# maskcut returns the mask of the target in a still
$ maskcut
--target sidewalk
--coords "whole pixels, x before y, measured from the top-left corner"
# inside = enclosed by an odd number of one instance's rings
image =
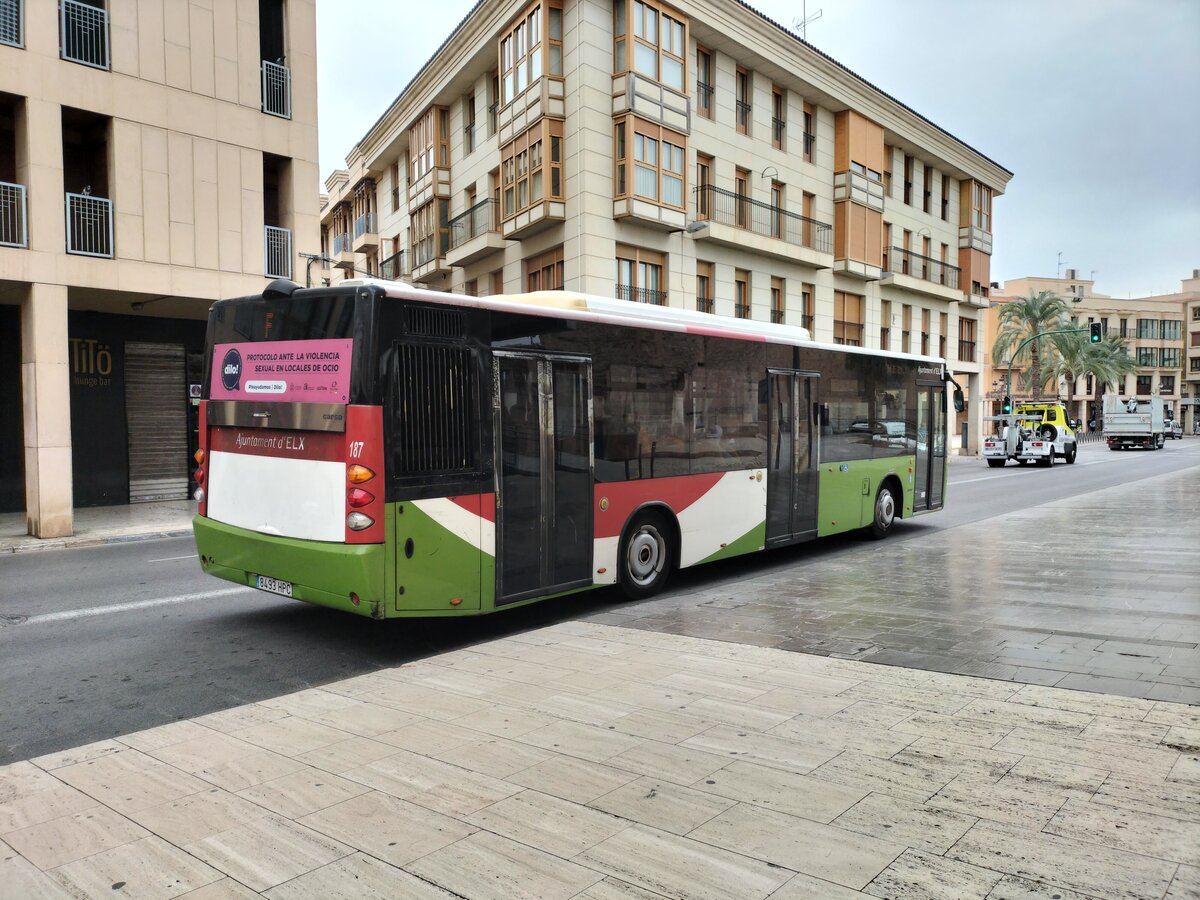
[[[125,505],[74,509],[74,534],[64,538],[40,539],[27,535],[25,513],[0,513],[0,554],[91,546],[107,543],[150,538],[174,536],[191,532],[191,520],[195,510],[195,502],[188,500],[178,500]]]
[[[585,622],[568,622],[301,692],[0,768],[0,897],[379,898],[772,898],[779,900],[873,896],[1183,898],[1200,892],[1200,708],[915,670]]]

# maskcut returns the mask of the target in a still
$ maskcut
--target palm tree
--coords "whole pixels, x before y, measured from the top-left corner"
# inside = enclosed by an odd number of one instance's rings
[[[1138,368],[1129,349],[1126,339],[1115,335],[1106,335],[1102,343],[1090,345],[1090,362],[1085,374],[1093,375],[1095,392],[1094,399],[1097,409],[1102,408],[1102,399],[1106,389],[1122,382],[1126,376]]]
[[[1050,291],[1042,291],[1027,297],[1010,301],[1000,307],[998,320],[999,330],[993,346],[993,359],[1000,360],[1006,358],[1009,352],[1028,338],[1054,329],[1065,323],[1070,309],[1066,301]],[[1029,359],[1034,400],[1038,399],[1044,382],[1041,370],[1042,349],[1040,340],[1034,340],[1024,347],[1012,361],[1017,365]]]
[[[1113,335],[1107,336],[1101,343],[1092,343],[1086,330],[1082,328],[1077,331],[1054,335],[1049,339],[1055,349],[1056,357],[1049,367],[1051,375],[1055,380],[1062,379],[1067,383],[1067,402],[1069,410],[1074,400],[1074,390],[1077,379],[1084,376],[1091,376],[1096,384],[1096,401],[1102,395],[1104,387],[1114,384],[1137,367],[1128,353],[1125,339]],[[1078,321],[1073,318],[1072,325],[1078,326]]]

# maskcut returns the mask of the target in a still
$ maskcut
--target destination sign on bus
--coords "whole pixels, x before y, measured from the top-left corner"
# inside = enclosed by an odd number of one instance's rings
[[[267,398],[273,401],[343,403],[348,401],[353,340],[349,339],[324,339],[316,340],[224,343],[213,346],[210,398],[216,400],[239,400]]]

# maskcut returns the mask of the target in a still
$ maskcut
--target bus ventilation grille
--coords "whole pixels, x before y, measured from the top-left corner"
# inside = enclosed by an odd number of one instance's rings
[[[464,337],[464,316],[461,310],[449,310],[432,307],[412,306],[407,308],[407,331],[409,335],[455,339]]]
[[[477,417],[477,371],[470,351],[465,348],[438,344],[398,345],[393,381],[395,436],[392,460],[394,473],[400,477],[473,472],[478,468],[478,442],[474,422]]]

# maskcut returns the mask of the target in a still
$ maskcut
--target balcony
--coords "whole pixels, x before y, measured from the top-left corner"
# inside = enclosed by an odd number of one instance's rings
[[[0,182],[0,246],[24,248],[28,246],[27,223],[26,190],[23,185]]]
[[[780,118],[772,117],[772,140],[774,147],[782,149],[786,131],[786,122]]]
[[[411,279],[412,283],[423,282],[427,283],[448,275],[451,267],[447,264],[446,257],[448,246],[448,235],[443,232],[433,235],[428,235],[413,242],[411,249]]]
[[[364,253],[375,250],[379,245],[376,218],[375,213],[366,213],[357,217],[353,224],[353,239],[351,247],[353,253]]]
[[[279,278],[292,279],[292,269],[291,234],[290,229],[266,225],[264,229],[264,275],[268,278]]]
[[[109,258],[113,258],[113,232],[112,201],[84,194],[66,193],[66,250],[67,254]]]
[[[965,294],[963,298],[967,305],[978,308],[987,308],[991,306],[991,300],[987,288],[977,284],[973,284],[970,292]]]
[[[355,260],[348,233],[342,233],[333,236],[331,258],[334,266],[349,271],[353,270]]]
[[[290,98],[291,88],[289,68],[283,65],[263,60],[261,69],[262,97],[261,110],[265,113],[287,119],[291,119],[291,109]]]
[[[785,311],[782,309],[775,308],[771,310],[770,322],[777,324],[785,324]]]
[[[383,260],[380,264],[380,277],[386,280],[399,280],[400,278],[408,275],[405,251],[402,250]]]
[[[992,237],[991,233],[974,226],[964,226],[959,228],[959,249],[971,248],[990,255],[992,251]]]
[[[898,247],[890,247],[886,269],[880,283],[913,292],[930,295],[949,302],[960,302],[965,298],[959,286],[960,269],[933,258]]]
[[[958,361],[972,363],[976,362],[976,341],[958,340]]]
[[[629,285],[617,284],[616,289],[616,297],[619,299],[652,305],[665,306],[667,299],[667,291],[634,287]]]
[[[734,303],[734,314],[736,318],[743,319],[751,319],[751,308],[750,304],[744,303]]]
[[[882,212],[884,208],[884,188],[881,177],[875,178],[863,172],[850,169],[834,174],[834,202],[849,200],[876,211]]]
[[[815,147],[815,133],[803,132],[803,155],[805,160],[812,161],[812,157]]]
[[[741,133],[749,133],[752,113],[752,104],[738,99],[736,102],[736,120],[737,130]]]
[[[492,199],[486,199],[476,204],[463,213],[448,222],[449,240],[446,261],[449,266],[466,266],[504,249],[508,242],[497,231],[498,215],[498,203]]]
[[[715,312],[715,300],[711,297],[704,297],[698,296],[696,300],[696,307],[697,311],[711,314]]]
[[[698,80],[696,84],[697,104],[697,111],[699,115],[712,119],[713,111],[713,105],[714,89],[712,85]]]
[[[698,221],[707,221],[707,227],[697,228],[690,226],[693,237],[819,268],[830,268],[832,264],[832,229],[829,225],[712,185],[701,185],[694,189]]]
[[[23,48],[24,44],[23,23],[23,0],[0,0],[0,44]]]
[[[60,0],[60,55],[62,59],[92,67],[106,70],[110,68],[108,15],[105,9],[77,0]]]

